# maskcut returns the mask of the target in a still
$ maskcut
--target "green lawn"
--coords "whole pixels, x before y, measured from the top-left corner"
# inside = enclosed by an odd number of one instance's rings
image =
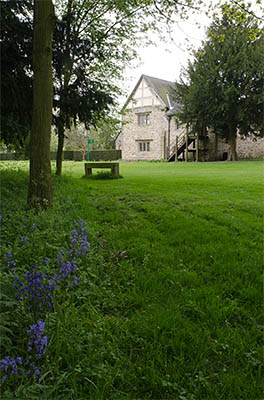
[[[154,162],[120,163],[121,179],[84,179],[84,163],[64,162],[62,179],[54,178],[54,209],[36,215],[25,210],[27,175],[27,163],[2,162],[2,231],[3,255],[11,251],[17,255],[17,264],[26,269],[41,256],[56,257],[58,250],[66,246],[74,221],[82,219],[88,230],[88,238],[91,245],[88,258],[83,259],[79,267],[80,283],[73,291],[59,294],[56,307],[47,317],[49,345],[40,380],[37,384],[28,377],[14,382],[12,377],[3,386],[3,399],[23,398],[92,399],[162,399],[199,400],[208,399],[259,400],[263,398],[263,391],[261,370],[263,359],[263,301],[261,269],[263,265],[263,161],[249,161],[230,163],[172,163]],[[33,243],[21,252],[17,236],[29,231],[33,222],[38,228],[37,234],[28,234]],[[16,340],[15,333],[1,353],[1,358],[15,350],[19,351],[24,339]],[[27,326],[28,320],[20,305],[19,324]],[[11,275],[3,261],[3,276],[7,287]],[[7,317],[6,329],[12,325]]]

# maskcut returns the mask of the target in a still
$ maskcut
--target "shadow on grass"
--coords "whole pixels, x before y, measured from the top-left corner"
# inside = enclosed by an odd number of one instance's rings
[[[83,176],[82,179],[93,180],[108,180],[119,179],[123,179],[123,176],[121,175],[115,176],[110,172],[97,172],[96,174],[88,176]]]

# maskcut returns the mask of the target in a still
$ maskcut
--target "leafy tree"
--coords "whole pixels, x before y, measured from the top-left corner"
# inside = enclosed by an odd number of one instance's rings
[[[148,30],[158,30],[161,25],[155,23],[163,19],[167,22],[176,11],[183,13],[197,1],[189,0],[183,3],[178,1],[134,0],[123,1],[117,0],[102,0],[95,2],[91,0],[83,0],[79,2],[72,0],[63,1],[57,0],[56,4],[59,16],[54,34],[54,56],[53,63],[55,71],[54,85],[55,89],[55,100],[54,104],[56,111],[54,120],[57,128],[58,138],[57,165],[56,175],[61,175],[62,165],[62,155],[64,143],[65,129],[70,127],[72,121],[79,121],[84,123],[86,127],[96,126],[97,121],[104,117],[114,103],[115,95],[120,93],[115,83],[122,78],[123,69],[135,56],[135,48],[144,38],[148,40]]]
[[[98,45],[94,44],[100,33],[97,25],[101,24],[100,14],[105,12],[101,6],[101,2],[96,3],[89,1],[83,1],[81,4],[72,0],[66,2],[56,1],[60,11],[60,15],[54,35],[54,57],[53,61],[54,69],[54,80],[55,94],[54,107],[55,111],[54,116],[54,121],[57,128],[58,138],[57,161],[57,166],[56,171],[57,175],[61,175],[62,165],[62,154],[64,145],[65,129],[70,127],[73,121],[75,124],[77,120],[85,124],[86,128],[95,124],[100,117],[109,111],[110,106],[114,104],[114,99],[112,93],[118,89],[111,83],[111,79],[106,74],[106,65],[109,59],[114,59],[116,55],[103,54],[102,48],[98,49]],[[100,75],[97,73],[100,69]]]
[[[94,140],[92,147],[93,150],[99,150],[114,149],[114,142],[115,138],[121,129],[121,122],[119,119],[107,117],[108,118],[102,118],[97,122],[96,126],[90,126],[87,130],[84,124],[78,124],[65,131],[65,148],[69,150],[76,150],[81,151],[84,161],[87,151],[87,142],[88,138]]]
[[[52,33],[54,28],[55,18],[54,8],[51,0],[35,0],[34,5],[34,25],[33,48],[33,69],[34,73],[33,84],[33,105],[32,126],[30,138],[30,175],[28,191],[28,205],[36,209],[40,207],[44,208],[50,205],[52,201],[52,188],[51,177],[50,154],[50,139],[52,116],[53,88],[52,75]]]
[[[18,1],[2,1],[1,4],[1,79],[1,140],[10,148],[19,149],[23,147],[28,137],[31,128],[32,110],[32,97],[33,93],[32,86],[32,35],[33,25],[31,16],[27,10],[32,10],[32,5],[30,1],[26,1],[22,2]]]
[[[198,9],[204,2],[197,0],[172,1],[166,0],[129,0],[125,2],[120,0],[101,0],[96,2],[89,0],[55,0],[56,14],[60,16],[57,20],[54,44],[54,54],[58,55],[54,61],[56,75],[62,77],[61,70],[72,72],[72,62],[75,61],[74,74],[78,62],[87,61],[90,84],[86,92],[90,99],[89,108],[98,100],[91,101],[93,91],[98,89],[103,94],[113,95],[116,91],[116,86],[109,87],[122,76],[122,62],[127,63],[135,55],[134,50],[144,34],[148,34],[149,29],[158,29],[162,26],[169,26],[175,15],[183,16],[191,9]],[[33,29],[32,1],[28,0],[19,1],[7,0],[1,2],[1,99],[1,139],[8,145],[19,149],[25,144],[31,127],[32,109],[32,36]],[[68,100],[62,85],[67,84],[70,73],[65,73],[65,82],[61,80],[55,84],[56,93],[55,102],[56,110],[54,121],[59,127],[59,96],[64,97],[61,108],[69,112],[69,104],[63,104]],[[239,9],[241,8],[254,15],[241,1],[229,0]],[[74,119],[81,100],[79,92],[72,115]],[[76,93],[76,88],[71,88],[71,104]],[[72,51],[75,47],[79,54],[74,59]],[[61,120],[70,119],[62,113]],[[103,101],[110,100],[109,96],[105,96]],[[105,87],[106,81],[112,84]]]
[[[263,31],[262,33],[255,18],[248,13],[236,9],[225,4],[222,8],[222,18],[216,18],[208,30],[207,39],[196,53],[194,62],[190,63],[183,78],[176,86],[176,97],[183,105],[182,109],[178,116],[182,122],[187,124],[193,131],[201,133],[208,128],[213,130],[216,134],[226,138],[230,144],[229,160],[236,160],[236,138],[237,132],[245,136],[251,133],[258,135],[264,134],[263,112],[264,86]]]

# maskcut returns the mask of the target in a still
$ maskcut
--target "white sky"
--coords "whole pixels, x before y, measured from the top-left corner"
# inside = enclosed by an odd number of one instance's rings
[[[141,59],[141,64],[139,60],[135,60],[134,65],[126,69],[125,74],[125,82],[123,86],[127,93],[129,95],[135,86],[139,78],[143,74],[170,81],[175,81],[179,79],[181,68],[187,66],[188,59],[191,59],[191,55],[188,49],[190,44],[197,50],[205,36],[207,27],[210,25],[210,19],[206,16],[204,11],[194,14],[190,14],[189,19],[185,21],[180,20],[175,26],[173,32],[173,41],[170,39],[169,34],[166,43],[159,41],[158,37],[153,37],[156,43],[156,46],[150,46],[146,48],[139,49],[138,53]],[[254,11],[256,11],[256,0],[252,0]],[[198,22],[201,26],[200,29],[197,25]],[[126,99],[121,99],[122,104]]]

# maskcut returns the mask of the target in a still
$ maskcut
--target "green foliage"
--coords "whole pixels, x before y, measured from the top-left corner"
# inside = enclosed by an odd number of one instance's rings
[[[32,109],[32,97],[33,95],[32,86],[32,22],[26,10],[32,10],[32,2],[26,1],[21,2],[13,1],[1,2],[1,98],[5,100],[1,102],[1,139],[9,148],[19,150],[24,147],[29,135],[31,127]]]
[[[120,91],[116,83],[123,79],[124,68],[136,57],[136,47],[150,42],[148,31],[159,31],[162,37],[172,19],[174,12],[184,18],[193,5],[200,4],[197,0],[188,0],[185,4],[164,0],[159,2],[153,1],[112,1],[104,0],[97,2],[86,0],[81,2],[56,0],[54,2],[57,19],[55,27],[53,45],[54,91],[54,106],[60,113],[54,112],[54,123],[58,129],[61,125],[69,127],[72,121],[81,120],[88,126],[96,123],[99,117],[109,111]],[[7,145],[22,148],[31,128],[32,102],[32,47],[33,25],[33,2],[27,1],[1,1],[1,32],[2,44],[1,63],[1,89],[2,97],[6,99],[1,105],[1,138]]]
[[[84,179],[89,179],[102,180],[115,179],[119,179],[124,177],[120,175],[118,176],[113,175],[111,172],[109,172],[100,171],[95,174],[90,176],[84,176]]]
[[[222,16],[216,18],[208,30],[207,39],[196,53],[194,62],[190,62],[185,76],[187,81],[182,81],[176,85],[176,96],[183,106],[178,116],[182,122],[186,123],[194,131],[204,135],[208,127],[231,142],[236,137],[237,129],[242,136],[251,133],[258,135],[264,135],[263,115],[264,85],[263,78],[264,74],[263,47],[264,36],[256,20],[245,12],[225,4],[222,8]]]
[[[65,141],[65,150],[79,150],[83,155],[83,160],[87,154],[87,144],[88,138],[94,140],[90,147],[93,151],[103,151],[107,150],[114,149],[114,141],[119,132],[120,132],[122,123],[119,119],[110,116],[108,117],[98,119],[96,126],[90,126],[89,129],[85,129],[85,124],[79,124],[75,127],[73,126],[65,131],[66,140]]]

